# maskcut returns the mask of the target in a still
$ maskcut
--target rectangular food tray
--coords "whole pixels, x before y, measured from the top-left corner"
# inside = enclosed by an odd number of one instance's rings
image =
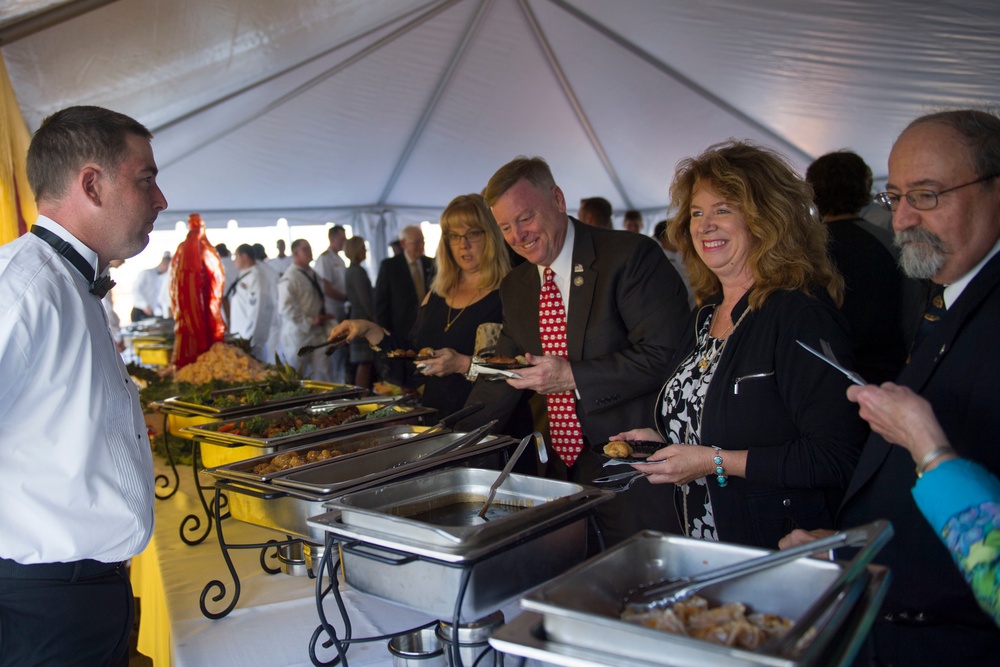
[[[646,531],[637,535],[534,591],[522,599],[523,608],[542,614],[545,635],[549,641],[652,663],[675,666],[722,665],[792,667],[826,663],[801,661],[721,645],[645,627],[620,620],[622,601],[628,592],[644,584],[662,579],[689,576],[766,554],[765,550],[730,544],[683,538]],[[810,558],[802,558],[774,568],[711,586],[697,593],[714,605],[740,601],[752,612],[776,614],[795,620],[805,612],[840,574],[842,566],[838,563]],[[851,635],[855,652],[873,620],[869,612],[866,624]],[[885,592],[883,586],[870,604],[876,611]],[[827,652],[827,646],[812,646],[808,654],[813,656]],[[831,628],[817,635],[829,640],[836,630]],[[870,566],[869,573],[878,571],[885,577],[884,568]]]
[[[258,405],[252,406],[243,405],[220,408],[183,400],[182,395],[165,399],[160,405],[166,410],[180,414],[214,417],[218,420],[281,408],[291,408],[318,401],[366,395],[367,390],[355,386],[308,380],[299,381],[301,388],[311,390],[308,394],[266,400]],[[255,387],[266,386],[262,383],[248,386],[212,391],[209,396],[218,397],[239,393]]]
[[[202,442],[225,447],[251,446],[272,451],[279,447],[287,447],[326,439],[335,434],[362,431],[392,424],[411,423],[429,414],[433,414],[436,410],[420,406],[406,406],[406,411],[395,414],[300,433],[269,438],[259,438],[217,432],[218,425],[235,424],[247,420],[247,416],[214,422],[209,425],[198,425],[189,427],[181,431]],[[390,397],[372,397],[368,398],[335,401],[338,407],[356,406],[361,414],[367,414],[397,399]],[[292,410],[283,409],[260,413],[253,415],[265,418],[279,418],[290,412],[299,415],[314,416],[300,408]],[[258,454],[268,452],[259,450]]]

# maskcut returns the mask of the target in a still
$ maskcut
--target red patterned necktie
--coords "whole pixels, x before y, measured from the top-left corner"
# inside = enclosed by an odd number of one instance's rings
[[[573,466],[582,448],[582,429],[576,413],[573,392],[547,394],[546,398],[551,442],[553,447],[563,460],[567,466]],[[544,283],[540,291],[539,312],[539,323],[543,354],[567,358],[567,340],[565,311],[561,294],[553,279],[555,274],[549,267],[544,270]]]

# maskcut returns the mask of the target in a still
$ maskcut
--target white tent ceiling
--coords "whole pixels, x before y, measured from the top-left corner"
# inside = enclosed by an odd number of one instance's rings
[[[390,209],[403,220],[432,217],[456,194],[480,190],[495,169],[517,154],[542,155],[548,160],[573,209],[580,197],[605,196],[619,213],[631,206],[659,216],[667,205],[667,190],[675,162],[729,137],[752,139],[783,151],[802,171],[811,159],[830,150],[853,148],[882,176],[892,140],[912,117],[940,107],[1000,105],[1000,4],[993,0],[953,2],[904,0],[393,0],[18,0],[0,0],[0,44],[19,103],[32,131],[47,114],[70,104],[97,104],[125,112],[151,127],[170,212],[160,217],[166,227],[195,209],[217,224],[235,216],[242,224],[272,224],[276,217],[318,222]]]

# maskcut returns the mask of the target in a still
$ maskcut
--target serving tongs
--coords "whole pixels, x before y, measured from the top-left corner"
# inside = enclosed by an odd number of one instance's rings
[[[534,438],[535,440],[539,459],[542,464],[547,463],[548,457],[543,437],[537,431],[523,438],[503,469],[491,486],[486,500],[476,516],[477,516],[485,521],[487,512],[495,497],[497,491],[507,478],[530,441]]]
[[[845,566],[838,577],[826,590],[799,618],[787,633],[762,645],[759,651],[781,656],[800,656],[808,652],[811,647],[820,647],[827,644],[823,635],[836,632],[841,625],[841,621],[852,611],[863,594],[869,579],[867,568],[873,559],[892,537],[894,533],[891,523],[886,520],[877,520],[854,530],[867,533],[866,544]]]
[[[320,415],[329,413],[341,408],[361,405],[378,404],[380,409],[402,404],[411,399],[407,394],[402,396],[393,397],[373,396],[364,398],[350,399],[338,399],[330,401],[312,403],[304,408],[305,412],[311,415]]]
[[[779,551],[693,576],[659,580],[630,591],[623,600],[624,608],[629,611],[642,612],[664,607],[687,598],[703,588],[735,578],[763,571],[802,557],[845,546],[865,546],[851,562],[830,589],[835,589],[844,582],[851,583],[866,566],[892,535],[891,524],[883,519],[857,528],[841,531],[806,544]],[[820,609],[815,605],[809,610],[821,613],[830,604],[827,600],[827,605]],[[825,595],[820,600],[824,600],[829,596]],[[803,617],[810,616],[808,611]]]
[[[343,335],[320,344],[303,346],[297,352],[297,356],[301,357],[310,354],[318,349],[327,348],[326,354],[329,356],[334,352],[336,347],[341,345],[347,342],[347,335]]]

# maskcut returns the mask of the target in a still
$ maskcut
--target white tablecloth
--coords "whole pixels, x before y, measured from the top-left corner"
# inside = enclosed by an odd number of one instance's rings
[[[221,610],[232,598],[233,584],[223,558],[214,527],[210,536],[200,545],[190,547],[179,540],[180,521],[189,513],[201,514],[190,468],[181,466],[181,490],[171,499],[156,502],[156,524],[153,540],[143,554],[133,559],[132,578],[134,589],[141,602],[139,651],[153,659],[156,667],[227,667],[269,667],[310,665],[308,642],[319,622],[315,602],[315,580],[282,574],[268,575],[259,566],[259,550],[229,550],[243,586],[238,604],[228,616],[214,621],[203,616],[198,603],[205,584],[216,578],[227,585],[227,597],[220,603],[206,602],[211,611]],[[354,591],[341,583],[355,638],[395,633],[429,622],[433,617]],[[226,543],[249,543],[284,538],[278,533],[229,519],[223,523]],[[348,655],[349,665],[392,665],[385,641],[351,646]],[[344,628],[332,596],[328,596],[324,606],[328,618],[342,634]],[[320,649],[320,658],[327,661],[335,655],[332,649]],[[167,471],[166,465],[158,460],[157,473]]]

